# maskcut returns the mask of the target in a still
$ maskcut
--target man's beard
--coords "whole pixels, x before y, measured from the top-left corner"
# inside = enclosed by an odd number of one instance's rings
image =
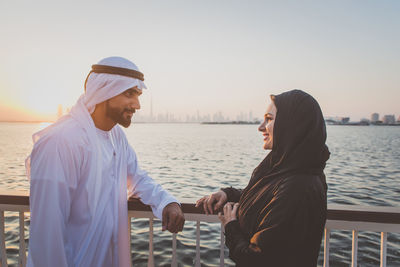
[[[108,101],[106,101],[106,116],[107,116],[113,120],[115,122],[121,125],[126,128],[130,126],[131,122],[131,117],[125,118],[124,117],[124,112],[130,112],[134,113],[136,111],[133,109],[124,109],[114,108],[110,106]]]

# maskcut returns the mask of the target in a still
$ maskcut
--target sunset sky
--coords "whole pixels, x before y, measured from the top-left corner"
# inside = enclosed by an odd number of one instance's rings
[[[299,88],[311,93],[320,103],[325,116],[350,116],[353,121],[368,116],[373,112],[400,116],[400,1],[341,0],[337,1],[183,1],[65,1],[61,4],[54,1],[13,1],[5,0],[0,2],[0,120],[50,120],[55,118],[59,104],[68,107],[72,106],[83,91],[83,84],[91,65],[108,56],[123,56],[135,62],[145,75],[145,82],[148,88],[142,96],[142,114],[150,114],[150,101],[152,97],[154,113],[170,112],[183,117],[187,114],[210,114],[220,111],[233,118],[239,113],[252,111],[255,116],[262,117],[270,94],[276,94],[290,89]]]

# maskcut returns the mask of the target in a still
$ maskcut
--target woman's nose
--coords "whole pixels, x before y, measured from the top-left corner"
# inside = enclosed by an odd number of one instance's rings
[[[258,129],[260,132],[264,132],[266,129],[266,125],[265,121],[263,121],[258,128]]]

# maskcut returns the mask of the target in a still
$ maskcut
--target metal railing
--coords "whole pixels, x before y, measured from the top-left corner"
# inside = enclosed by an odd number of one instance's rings
[[[328,205],[328,219],[325,226],[324,251],[324,266],[329,267],[329,256],[330,234],[331,230],[349,230],[353,232],[352,247],[352,261],[351,266],[357,266],[358,236],[358,231],[372,231],[381,233],[381,238],[380,267],[386,266],[387,241],[387,232],[400,233],[400,208],[388,207],[368,207],[344,205]],[[0,266],[7,267],[7,260],[5,240],[5,224],[4,211],[10,211],[19,212],[19,266],[26,266],[26,252],[24,224],[25,226],[24,213],[29,211],[29,196],[23,192],[0,192]],[[218,223],[220,219],[215,215],[205,215],[201,209],[196,207],[189,201],[182,201],[181,207],[185,215],[185,221],[196,221],[196,249],[195,266],[200,266],[200,222],[207,222]],[[149,206],[142,204],[138,199],[130,199],[128,202],[128,211],[129,221],[132,218],[149,218],[149,246],[148,267],[154,266],[154,251],[153,246],[154,224],[154,217]],[[177,259],[176,250],[177,245],[176,234],[172,234],[172,249],[171,266],[177,266]],[[224,266],[224,239],[223,228],[221,225],[220,252],[220,266]],[[128,231],[132,231],[130,223]]]
[[[353,205],[328,205],[328,212],[327,221],[325,227],[324,250],[324,267],[329,267],[329,242],[331,230],[348,230],[352,231],[352,257],[351,266],[354,267],[359,266],[357,265],[358,243],[358,232],[361,231],[381,232],[380,255],[380,267],[386,267],[387,249],[387,233],[400,233],[400,208],[396,207],[355,206]]]

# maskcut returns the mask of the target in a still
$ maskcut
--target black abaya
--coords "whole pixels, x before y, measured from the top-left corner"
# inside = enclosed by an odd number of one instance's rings
[[[273,146],[272,150],[254,171],[247,187],[242,190],[227,188],[222,190],[228,194],[228,201],[239,202],[238,219],[230,222],[225,226],[226,244],[229,249],[230,258],[239,266],[278,266],[282,267],[291,266],[316,266],[323,231],[326,219],[327,206],[326,201],[327,187],[323,171],[329,156],[329,150],[325,144],[326,138],[325,122],[320,108],[316,100],[308,94],[299,90],[293,90],[272,97],[277,109],[275,120]]]

